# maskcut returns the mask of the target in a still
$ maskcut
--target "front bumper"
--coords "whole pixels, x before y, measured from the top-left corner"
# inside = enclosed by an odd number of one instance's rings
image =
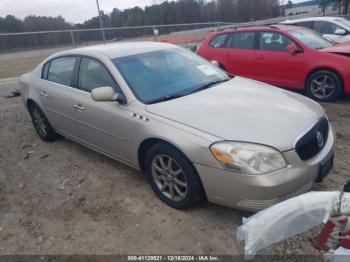
[[[294,150],[287,151],[283,153],[287,161],[288,166],[284,168],[267,174],[259,175],[247,175],[237,174],[226,170],[206,166],[199,164],[194,164],[202,181],[207,197],[210,202],[245,210],[254,211],[260,210],[271,206],[288,198],[310,191],[318,176],[320,165],[324,159],[334,152],[335,139],[331,127],[328,135],[327,142],[323,149],[316,156],[311,159],[306,161],[302,161]]]

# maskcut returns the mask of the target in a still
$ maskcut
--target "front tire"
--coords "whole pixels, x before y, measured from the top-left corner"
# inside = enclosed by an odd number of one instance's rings
[[[306,83],[306,91],[308,96],[313,99],[320,102],[330,102],[337,101],[341,96],[343,92],[343,84],[341,78],[335,73],[331,71],[327,70],[319,70],[310,75]]]
[[[52,141],[59,137],[59,135],[53,130],[44,113],[37,104],[33,103],[29,105],[29,111],[32,121],[34,127],[36,131],[39,136],[43,141],[48,142]]]
[[[151,147],[146,154],[145,164],[146,170],[146,176],[155,194],[166,204],[176,209],[186,209],[198,205],[204,198],[204,191],[198,174],[191,162],[178,150],[174,147],[164,143],[158,143]]]

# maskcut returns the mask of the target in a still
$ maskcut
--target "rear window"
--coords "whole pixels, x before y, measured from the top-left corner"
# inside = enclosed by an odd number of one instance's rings
[[[42,72],[42,79],[47,79],[48,77],[48,71],[50,63],[48,61],[44,66]]]
[[[228,35],[226,34],[221,34],[217,36],[210,42],[209,46],[216,48],[223,48]]]
[[[226,45],[228,48],[247,49],[254,49],[255,33],[256,32],[239,32],[230,34],[226,44]]]
[[[63,85],[70,86],[71,84],[74,66],[76,61],[76,57],[63,57],[52,60],[48,69],[48,75],[47,80],[58,83]]]

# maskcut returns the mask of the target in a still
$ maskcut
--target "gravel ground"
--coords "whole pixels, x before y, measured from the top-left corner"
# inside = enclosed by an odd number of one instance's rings
[[[249,214],[243,212],[210,204],[204,204],[197,208],[183,212],[177,211],[165,205],[154,195],[145,179],[139,172],[63,138],[53,143],[42,142],[35,133],[28,114],[25,110],[20,97],[9,99],[2,98],[17,88],[17,83],[8,82],[0,86],[0,160],[0,244],[0,254],[153,254],[239,254],[241,248],[234,238],[234,232],[242,217]],[[64,190],[58,190],[57,186],[65,181]]]
[[[235,230],[240,225],[242,217],[251,215],[249,213],[206,203],[197,208],[182,212],[170,208],[164,204],[153,194],[144,177],[138,172],[118,162],[103,156],[73,142],[63,139],[50,143],[43,143],[35,133],[20,97],[8,99],[3,98],[19,87],[15,81],[0,82],[0,244],[0,254],[158,254],[242,254],[242,245],[235,240]],[[339,189],[349,178],[350,160],[350,98],[345,98],[341,102],[323,105],[330,117],[337,136],[337,150],[335,168],[330,176],[316,189],[325,190]],[[314,232],[308,232],[275,245],[266,251],[281,255],[292,254],[319,254],[312,249],[307,238]]]

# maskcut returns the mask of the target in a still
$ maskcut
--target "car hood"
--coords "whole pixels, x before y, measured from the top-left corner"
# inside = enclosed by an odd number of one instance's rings
[[[269,145],[284,151],[293,149],[295,140],[308,129],[311,128],[324,113],[320,105],[313,101],[300,95],[290,92],[255,81],[239,77],[206,90],[176,99],[156,104],[146,105],[146,111],[186,125],[213,135],[223,140],[243,141]]]
[[[350,42],[345,42],[328,48],[321,49],[320,51],[331,53],[347,55],[348,57],[350,54]]]

